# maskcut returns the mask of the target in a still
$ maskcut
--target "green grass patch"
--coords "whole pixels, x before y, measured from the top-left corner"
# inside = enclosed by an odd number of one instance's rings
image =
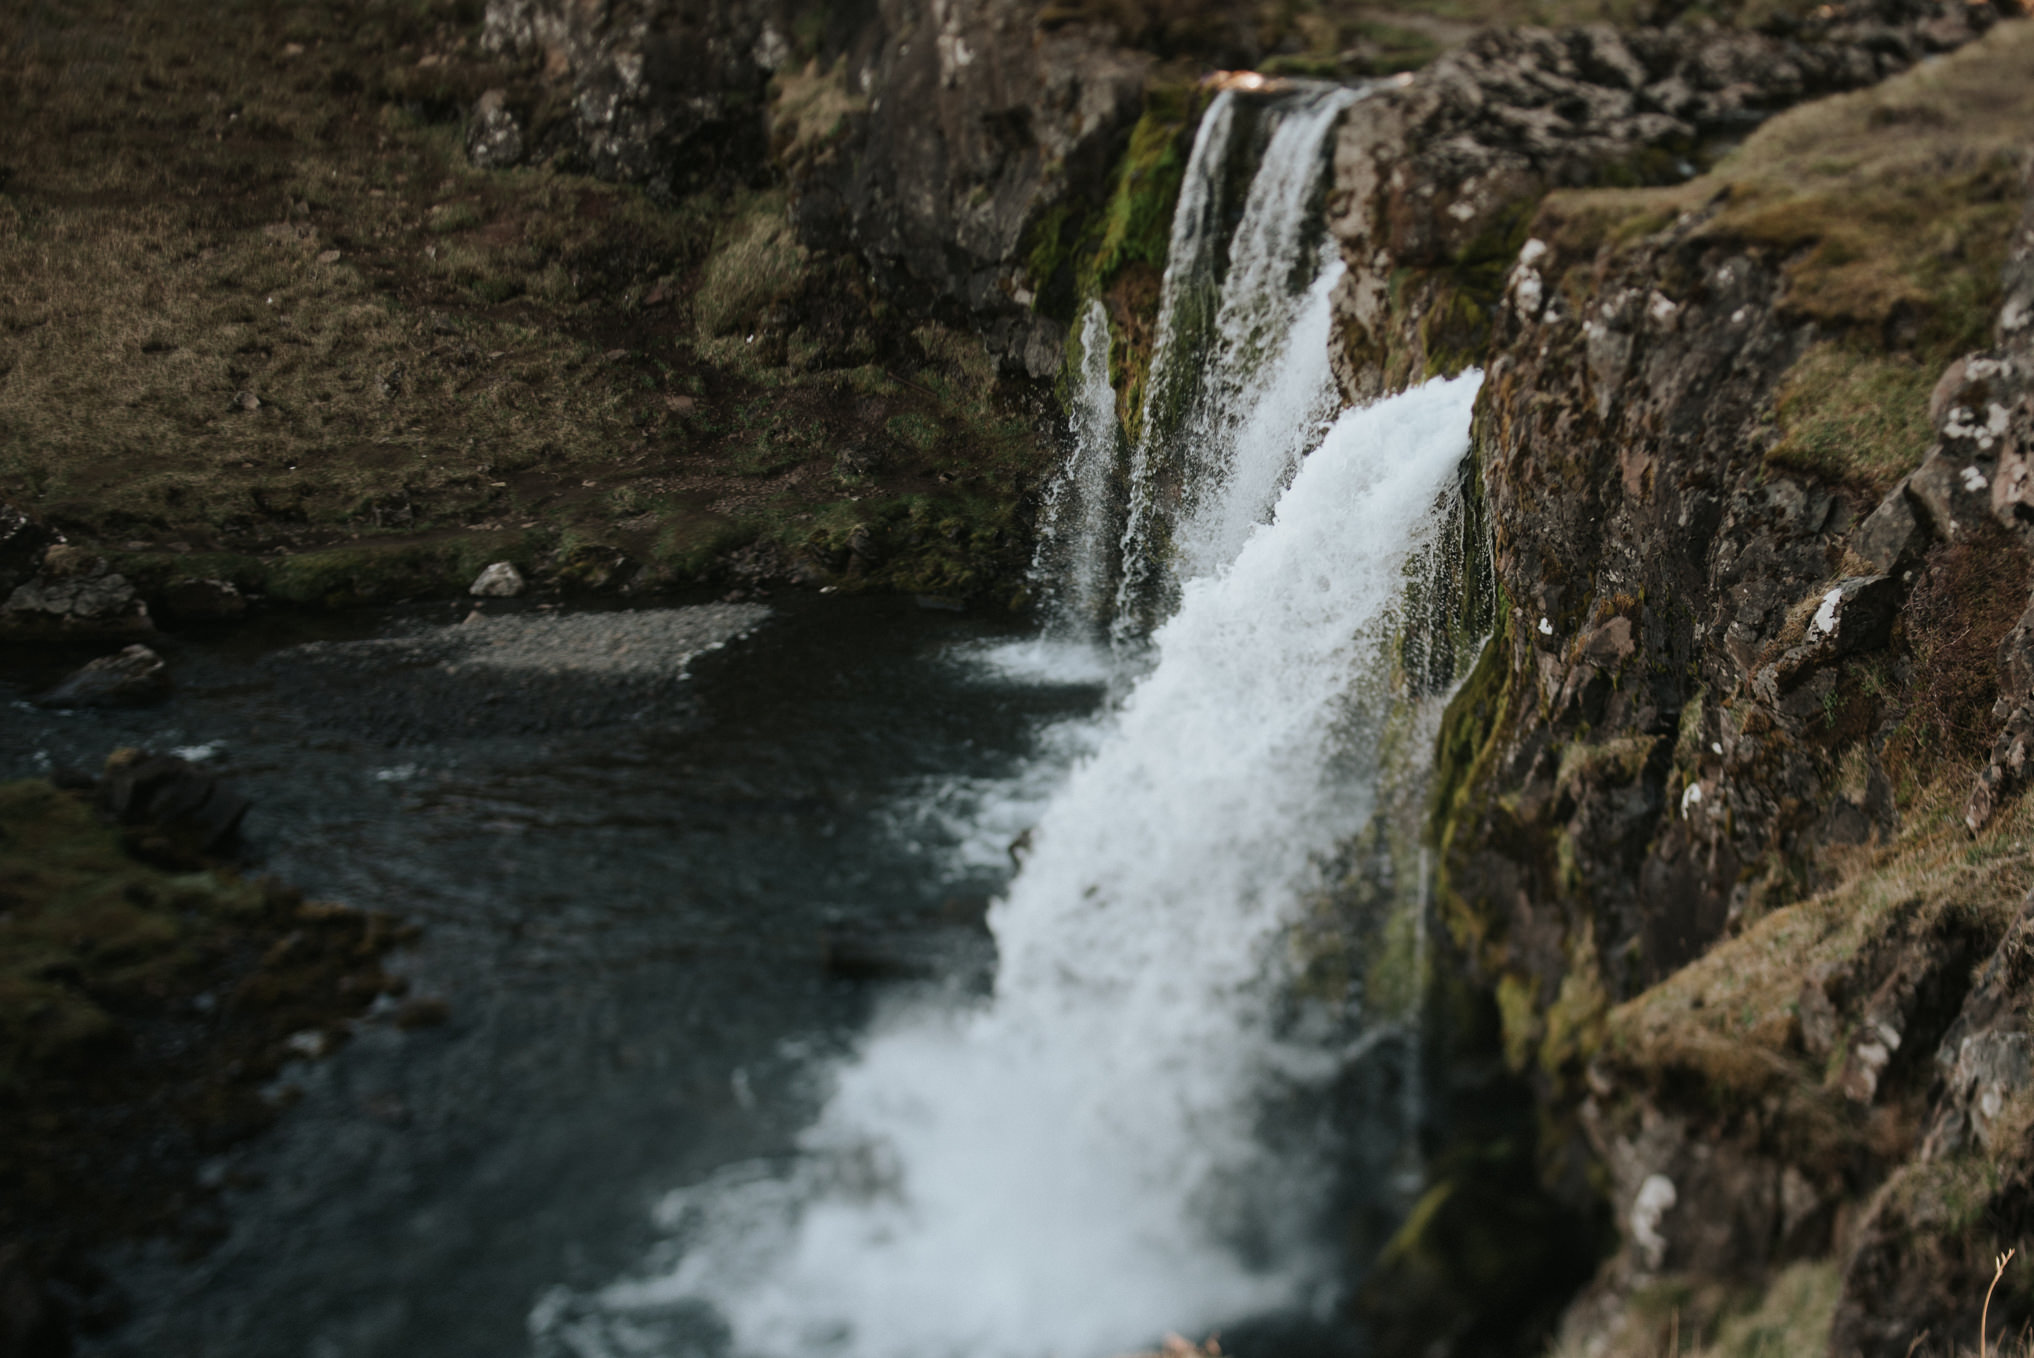
[[[1781,438],[1767,454],[1770,464],[1833,482],[1854,485],[1877,498],[1919,464],[1934,436],[1927,415],[1927,400],[1939,373],[1910,355],[1891,355],[1844,341],[1826,341],[1813,347],[1784,376],[1775,399]]]

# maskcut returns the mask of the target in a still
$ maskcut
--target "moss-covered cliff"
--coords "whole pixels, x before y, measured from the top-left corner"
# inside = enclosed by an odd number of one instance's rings
[[[1562,1327],[1573,1352],[1910,1352],[1972,1347],[1992,1254],[2026,1244],[2030,1088],[2021,903],[2034,879],[2021,786],[2028,559],[2019,489],[2034,409],[2025,402],[2034,224],[2025,154],[2034,119],[2034,27],[2018,21],[1913,72],[1773,118],[1705,174],[1673,187],[1522,191],[1535,204],[1489,308],[1476,448],[1508,613],[1444,721],[1435,816],[1437,909],[1497,1023],[1491,1044],[1536,1097],[1538,1186],[1578,1212],[1608,1211],[1619,1243]],[[1385,385],[1419,373],[1382,355],[1359,327],[1348,362]],[[1992,1301],[1993,1325],[2019,1326],[2034,1293],[2015,1266]]]

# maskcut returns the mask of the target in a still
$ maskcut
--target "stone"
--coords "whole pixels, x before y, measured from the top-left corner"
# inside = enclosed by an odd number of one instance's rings
[[[149,831],[150,846],[158,856],[189,864],[191,856],[219,852],[230,845],[251,803],[230,789],[220,778],[183,759],[129,748],[110,755],[96,794],[101,808],[121,824]]]
[[[82,635],[113,634],[150,631],[152,626],[147,607],[126,577],[110,571],[103,560],[62,544],[46,551],[42,568],[32,579],[16,587],[0,607],[0,629],[16,631],[53,631]]]
[[[526,590],[526,583],[523,576],[512,563],[503,561],[490,564],[480,574],[469,587],[469,594],[479,597],[517,597]]]
[[[525,153],[525,141],[520,118],[508,105],[506,91],[496,88],[485,91],[477,102],[467,132],[466,147],[469,160],[480,169],[505,169],[520,163]]]
[[[1908,491],[1909,480],[1904,478],[1863,522],[1852,542],[1852,547],[1878,574],[1897,575],[1912,567],[1928,544],[1927,530]]]
[[[1847,577],[1827,592],[1807,625],[1811,637],[1827,638],[1839,655],[1848,655],[1885,646],[1902,597],[1897,581],[1886,575]]]
[[[113,655],[91,661],[34,700],[38,706],[58,708],[143,706],[161,701],[169,696],[171,684],[166,663],[154,650],[136,643]]]
[[[229,403],[231,409],[246,413],[251,413],[257,411],[261,408],[262,403],[256,395],[250,391],[242,390],[234,394]]]
[[[247,599],[231,581],[204,578],[174,581],[163,589],[162,602],[172,617],[189,621],[207,621],[233,619],[244,615],[248,607]]]
[[[36,572],[47,547],[62,540],[54,531],[11,506],[0,504],[0,590],[10,591]]]
[[[1885,575],[1847,578],[1823,593],[1807,623],[1805,639],[1788,649],[1774,665],[1755,673],[1752,684],[1766,702],[1777,703],[1780,694],[1792,691],[1813,673],[1851,655],[1885,646],[1904,594],[1898,579]]]

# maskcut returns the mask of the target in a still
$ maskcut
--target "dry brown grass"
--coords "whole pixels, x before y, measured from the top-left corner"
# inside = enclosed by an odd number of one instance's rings
[[[513,78],[477,50],[477,6],[458,0],[365,0],[298,8],[241,0],[193,9],[164,0],[36,2],[0,12],[0,475],[0,496],[103,548],[263,557],[433,543],[431,559],[464,567],[463,542],[527,543],[531,552],[602,540],[678,579],[759,535],[791,547],[844,537],[856,524],[956,520],[995,539],[1050,452],[1008,391],[969,380],[892,318],[881,331],[849,272],[818,276],[788,239],[780,198],[703,195],[669,204],[547,164],[488,174],[466,164],[458,118],[481,88]],[[793,337],[770,351],[699,343],[694,308],[712,330],[740,329],[802,287],[837,331],[856,330],[851,359]],[[887,571],[982,584],[980,560],[910,565],[915,555],[963,556],[950,538],[904,526],[889,545]],[[825,89],[792,81],[779,88],[791,140],[814,154],[845,107]],[[884,423],[911,412],[939,433],[846,485],[833,472],[842,447],[889,449]],[[337,598],[321,580],[294,592]]]
[[[1999,302],[2004,252],[2024,204],[2028,129],[2034,126],[2034,25],[2008,22],[1979,42],[1867,90],[1809,103],[1771,119],[1710,173],[1672,188],[1562,192],[1549,196],[1539,230],[1569,252],[1634,245],[1686,213],[1702,214],[1693,240],[1764,251],[1779,264],[1786,281],[1782,311],[1817,324],[1823,337],[1780,382],[1775,462],[1877,495],[1918,464],[1927,447],[1926,396],[1949,359],[1987,343]]]
[[[1951,777],[1917,795],[1905,811],[1908,827],[1892,845],[1852,853],[1845,881],[1808,899],[1773,910],[1672,976],[1610,1012],[1605,1049],[1619,1062],[1641,1070],[1690,1072],[1735,1105],[1778,1089],[1795,1089],[1818,1101],[1833,1072],[1800,1051],[1795,1005],[1803,980],[1819,966],[1845,963],[1901,930],[1922,931],[1948,911],[1965,912],[1981,931],[1999,934],[2034,881],[2034,804],[2018,801],[1973,842],[1956,814],[1967,779]]]

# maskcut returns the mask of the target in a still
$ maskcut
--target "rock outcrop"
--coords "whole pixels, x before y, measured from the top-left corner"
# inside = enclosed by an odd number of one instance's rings
[[[1539,1179],[1580,1213],[1607,1205],[1621,1245],[1565,1322],[1577,1352],[1657,1353],[1669,1334],[1642,1298],[1674,1285],[1695,1299],[1675,1322],[1685,1348],[1763,1316],[1802,1352],[1903,1356],[1923,1333],[1961,1338],[1975,1328],[1991,1253],[2028,1241],[2034,1087],[2021,1020],[2027,998],[2023,779],[2034,721],[2026,480],[2034,271],[2034,197],[2023,146],[2034,26],[2013,22],[1923,71],[1774,120],[1715,172],[1677,188],[1539,193],[1561,160],[1551,152],[1491,192],[1535,203],[1497,283],[1487,344],[1461,350],[1487,370],[1475,437],[1505,617],[1445,722],[1436,833],[1439,906],[1453,942],[1502,1018],[1497,1043],[1542,1109]],[[1351,193],[1342,215],[1355,281],[1381,240],[1446,238],[1445,160],[1492,165],[1464,135]],[[1374,331],[1352,322],[1344,378],[1354,388],[1405,380],[1439,361],[1435,325],[1380,311],[1400,367],[1380,360]],[[2025,1301],[2001,1289],[1992,1316],[2019,1325]],[[1458,267],[1459,242],[1428,257]],[[1497,220],[1478,202],[1461,219]]]
[[[35,700],[38,706],[63,708],[141,706],[159,702],[168,696],[172,687],[166,663],[154,650],[136,643],[115,654],[90,661]]]
[[[153,630],[147,606],[131,581],[109,567],[102,557],[59,542],[40,552],[39,567],[0,604],[0,634],[98,636],[140,633]]]
[[[1387,85],[1346,117],[1336,148],[1331,218],[1348,270],[1336,291],[1337,374],[1350,400],[1366,400],[1437,371],[1455,372],[1475,360],[1489,342],[1498,288],[1512,266],[1534,206],[1550,189],[1674,183],[1693,176],[1699,163],[1779,111],[1808,99],[1865,86],[1971,40],[2009,11],[1962,3],[1931,6],[1896,4],[1828,6],[1788,32],[1612,29],[1486,31],[1426,69]]]
[[[506,93],[491,91],[475,111],[469,145],[478,164],[508,164],[518,146],[562,150],[601,174],[675,191],[720,179],[767,183],[774,165],[790,179],[792,222],[806,246],[859,255],[887,294],[915,312],[970,317],[1009,367],[1039,378],[1057,373],[1064,336],[1055,322],[1035,314],[1021,256],[1028,228],[1058,202],[1099,198],[1137,110],[1151,56],[1116,45],[1111,31],[1075,24],[1041,30],[1034,5],[1012,0],[889,0],[857,19],[785,0],[690,7],[652,1],[592,8],[559,0],[491,0],[484,35],[488,47],[538,67],[537,87],[568,91],[569,112],[528,133]]]

